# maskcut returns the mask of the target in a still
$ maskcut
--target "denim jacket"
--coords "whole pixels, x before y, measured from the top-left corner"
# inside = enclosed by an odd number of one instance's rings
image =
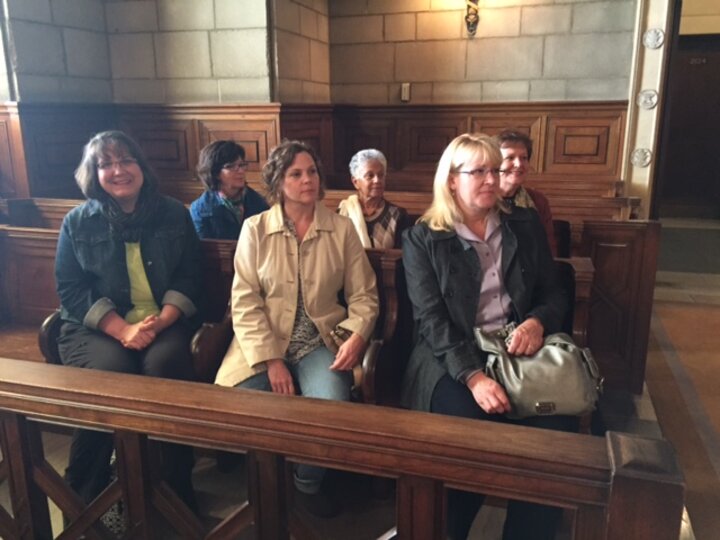
[[[109,311],[114,310],[123,318],[132,307],[124,241],[111,234],[109,222],[102,213],[100,202],[91,199],[69,212],[63,221],[58,242],[55,266],[56,285],[61,304],[61,318],[66,321],[79,323],[94,329]],[[169,304],[176,306],[187,317],[194,315],[201,284],[201,263],[200,244],[188,212],[182,204],[173,199],[158,195],[160,199],[156,214],[141,233],[140,246],[145,270],[154,299],[158,306]]]
[[[200,238],[237,240],[242,226],[230,210],[220,201],[217,191],[205,191],[199,198],[192,202],[190,209],[191,216],[196,230]],[[247,185],[244,190],[244,219],[260,213],[270,208],[262,196]]]

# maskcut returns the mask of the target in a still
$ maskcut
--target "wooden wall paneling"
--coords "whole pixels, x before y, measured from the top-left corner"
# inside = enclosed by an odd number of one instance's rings
[[[12,319],[14,323],[39,325],[60,303],[55,289],[54,266],[55,254],[59,231],[46,229],[19,228],[4,226],[6,271],[3,278],[6,285],[8,312],[12,314]]]
[[[539,175],[533,172],[529,175],[528,186],[539,190],[549,198],[577,197],[596,198],[610,198],[623,195],[622,181],[605,177],[572,175],[551,175],[547,174]]]
[[[388,162],[388,168],[386,182],[386,189],[398,189],[396,183],[397,177],[396,173],[404,167],[399,154],[400,140],[398,133],[398,120],[387,116],[382,117],[358,115],[356,110],[345,108],[337,108],[334,117],[334,128],[336,145],[335,154],[335,162],[334,181],[327,186],[336,189],[354,189],[351,182],[348,167],[351,157],[361,149],[374,148],[383,152]]]
[[[282,139],[299,140],[310,144],[318,153],[322,162],[325,173],[329,175],[334,175],[335,169],[335,155],[333,111],[332,105],[311,105],[299,104],[297,105],[283,105],[280,112],[280,134]]]
[[[74,178],[74,172],[81,159],[83,147],[94,134],[117,127],[117,123],[113,105],[59,104],[30,104],[18,103],[18,111],[21,124],[30,196],[35,197],[62,198],[78,198],[82,197]]]
[[[0,225],[0,324],[4,324],[10,322],[11,318],[11,314],[8,290],[9,283],[7,279],[8,251],[6,233],[3,225]]]
[[[592,111],[582,114],[572,111],[550,113],[547,123],[544,172],[551,174],[562,174],[575,176],[592,175],[612,180],[619,179],[624,131],[625,111]]]
[[[30,193],[21,126],[16,104],[5,104],[0,107],[0,197],[29,197]]]
[[[483,113],[471,116],[471,131],[495,135],[508,128],[514,128],[528,135],[533,142],[533,152],[529,163],[532,171],[537,172],[541,172],[543,168],[542,160],[543,152],[537,149],[543,149],[546,118],[544,114],[539,114],[496,113]]]
[[[480,131],[494,134],[507,127],[516,127],[530,133],[534,143],[531,184],[541,189],[546,185],[561,197],[565,191],[572,191],[577,196],[613,196],[619,192],[618,188],[627,101],[612,102],[503,103],[495,104],[379,106],[335,106],[333,115],[336,146],[335,172],[341,181],[329,185],[336,189],[347,189],[351,187],[343,178],[345,164],[353,153],[361,148],[376,147],[385,152],[389,163],[387,185],[389,190],[430,191],[435,168],[443,149],[455,135],[468,131]]]
[[[202,187],[195,178],[194,171],[196,166],[199,147],[196,122],[190,119],[182,118],[155,117],[145,118],[133,115],[123,116],[120,121],[122,129],[134,138],[143,150],[151,166],[158,176],[161,191],[187,203],[195,199],[202,191]]]
[[[246,174],[247,182],[257,189],[261,180],[261,172],[271,150],[279,143],[278,123],[272,119],[244,119],[232,120],[210,119],[199,119],[198,124],[200,139],[199,149],[216,140],[234,140],[244,148],[249,166]],[[192,170],[194,171],[197,163],[197,158]],[[195,181],[196,185],[200,186],[199,182]]]
[[[447,146],[457,136],[469,130],[469,119],[466,113],[454,111],[443,115],[419,114],[401,118],[399,122],[399,136],[403,144],[398,150],[398,161],[402,169],[393,174],[391,189],[396,190],[425,191],[432,191],[432,185],[435,171],[440,157]]]
[[[223,138],[233,138],[243,145],[252,164],[248,173],[248,180],[251,185],[256,185],[260,177],[260,168],[267,158],[270,149],[279,142],[279,106],[275,104],[264,105],[201,106],[117,106],[120,124],[138,140],[157,172],[164,192],[186,203],[191,203],[202,191],[202,186],[196,178],[195,172],[199,151],[209,142]]]
[[[632,220],[619,222],[601,221],[588,221],[584,224],[582,244],[586,255],[591,257],[596,270],[591,301],[588,341],[608,385],[641,394],[643,385],[659,243],[660,223],[653,221]]]

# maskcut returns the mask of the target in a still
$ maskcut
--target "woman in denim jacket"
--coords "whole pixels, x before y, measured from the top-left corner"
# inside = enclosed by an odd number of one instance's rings
[[[77,183],[88,201],[68,213],[63,222],[58,243],[55,272],[63,323],[58,340],[60,356],[64,365],[185,380],[194,378],[189,346],[200,285],[200,260],[199,241],[188,212],[182,204],[157,192],[157,181],[137,144],[122,132],[109,131],[95,135],[85,146],[82,160],[75,173]],[[111,433],[77,429],[73,438],[65,479],[87,504],[108,485],[113,442]],[[164,474],[170,484],[191,509],[197,510],[191,482],[192,448],[168,443],[162,446]]]
[[[200,151],[197,168],[198,176],[206,191],[190,205],[190,213],[197,232],[200,238],[237,240],[245,219],[264,211],[270,207],[262,196],[247,185],[246,176],[248,165],[243,147],[231,140],[219,140],[209,144]]]

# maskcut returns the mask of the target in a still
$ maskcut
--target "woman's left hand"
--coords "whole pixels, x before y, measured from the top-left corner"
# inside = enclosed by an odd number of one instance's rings
[[[330,369],[339,371],[350,370],[361,361],[366,345],[365,341],[358,333],[353,333],[339,348],[334,361],[331,365]]]
[[[507,349],[509,354],[530,356],[536,353],[543,345],[543,340],[544,328],[541,322],[535,317],[531,317],[518,326],[512,333],[510,337],[511,338]]]
[[[147,316],[142,322],[143,328],[147,330],[152,330],[157,335],[177,321],[180,317],[182,313],[176,306],[169,304],[164,304],[159,314]]]

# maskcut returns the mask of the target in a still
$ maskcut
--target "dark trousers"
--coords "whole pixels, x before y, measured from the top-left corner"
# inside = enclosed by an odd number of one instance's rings
[[[70,366],[183,380],[192,380],[194,376],[190,351],[191,327],[182,319],[158,335],[151,345],[142,351],[127,350],[120,342],[105,334],[74,323],[63,323],[58,340],[58,347],[63,364]],[[110,460],[113,449],[113,439],[111,433],[80,429],[74,431],[65,478],[68,483],[80,496],[85,503],[92,501],[108,485],[111,471]],[[191,478],[194,461],[191,447],[172,443],[161,443],[161,454],[163,465],[163,477],[193,511],[197,510]]]
[[[511,420],[502,415],[486,413],[476,402],[467,386],[456,381],[446,374],[438,383],[434,389],[431,401],[431,412],[453,416],[521,425],[567,432],[578,431],[578,421],[577,417],[559,416],[540,416],[517,420]],[[562,509],[521,501],[509,500],[503,532],[503,540],[552,540],[562,514]],[[448,508],[447,517],[449,537],[454,540],[466,539],[472,523],[484,499],[484,495],[456,490],[448,490]]]

